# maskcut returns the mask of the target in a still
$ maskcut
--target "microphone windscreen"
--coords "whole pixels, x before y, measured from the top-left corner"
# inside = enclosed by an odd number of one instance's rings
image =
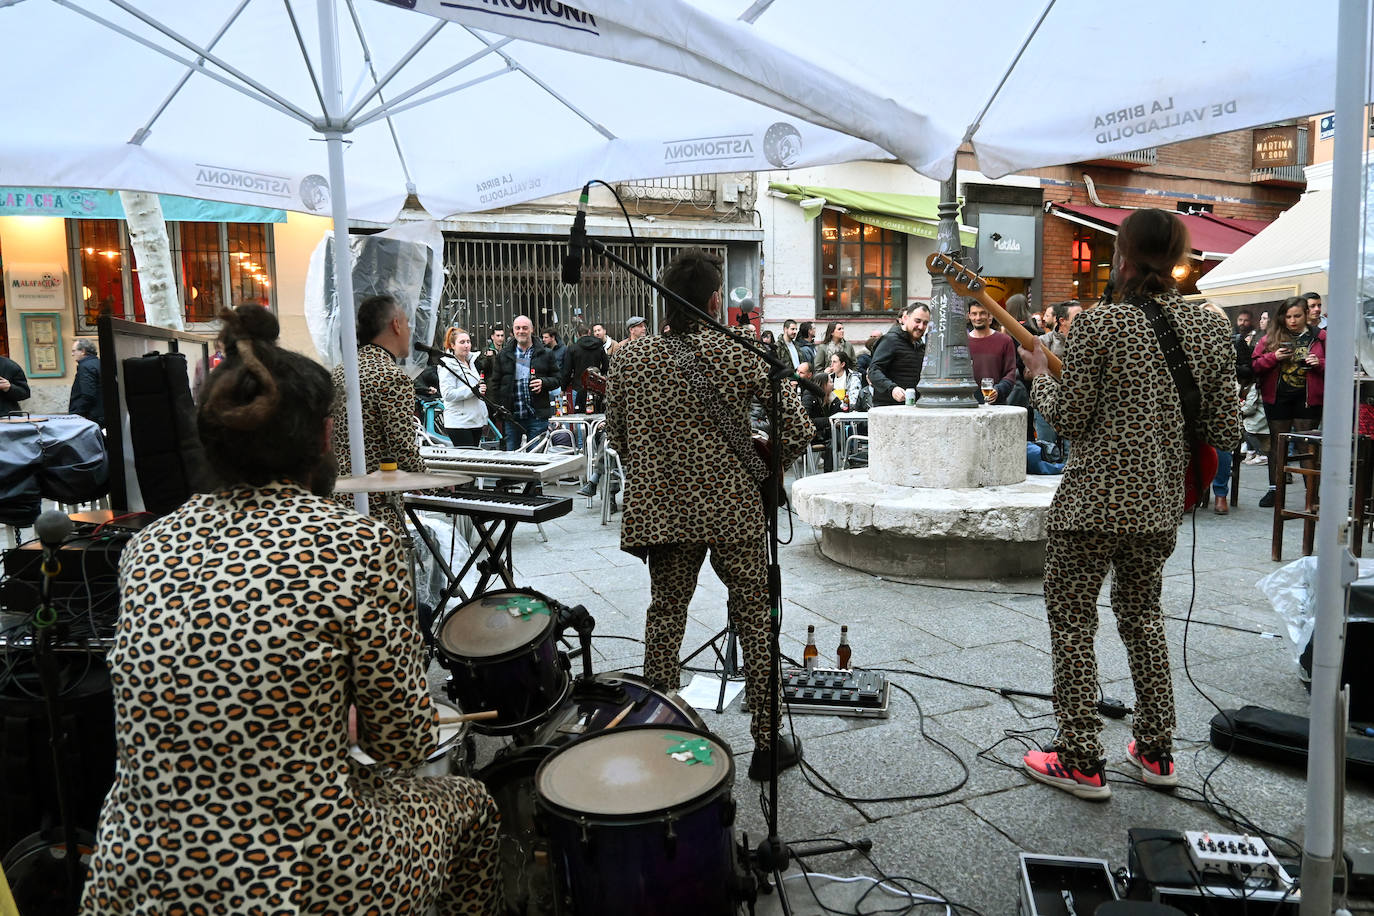
[[[72,533],[75,525],[67,514],[58,510],[50,509],[40,514],[34,525],[35,534],[45,547],[56,547],[65,541]]]
[[[563,283],[574,285],[579,284],[581,279],[582,263],[580,254],[570,254],[566,255],[563,261],[562,266],[561,278]]]

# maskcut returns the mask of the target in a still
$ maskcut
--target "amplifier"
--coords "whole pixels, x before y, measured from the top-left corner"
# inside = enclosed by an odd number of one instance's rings
[[[1301,894],[1280,866],[1269,855],[1259,856],[1262,846],[1256,839],[1193,832],[1188,836],[1173,830],[1131,828],[1128,832],[1130,884],[1129,898],[1166,904],[1192,916],[1239,916],[1256,913],[1298,916]],[[1259,861],[1265,861],[1271,869],[1261,869],[1258,874],[1246,873],[1241,865],[1253,866]],[[1190,837],[1203,840],[1204,850],[1190,850]],[[1216,841],[1225,838],[1226,850]],[[1236,852],[1231,852],[1231,840],[1236,842]],[[1243,838],[1246,849],[1239,850]],[[1249,853],[1253,844],[1256,854]]]
[[[790,712],[797,713],[884,718],[888,716],[889,686],[886,676],[880,673],[860,670],[791,668],[782,670],[782,703]]]
[[[71,636],[109,637],[113,635],[118,613],[117,575],[119,559],[128,538],[122,535],[94,540],[84,537],[71,538],[58,549],[57,554],[61,567],[53,580],[51,594],[60,621],[68,625]],[[42,549],[36,541],[4,552],[3,577],[0,581],[0,613],[27,618],[36,609],[40,598]]]

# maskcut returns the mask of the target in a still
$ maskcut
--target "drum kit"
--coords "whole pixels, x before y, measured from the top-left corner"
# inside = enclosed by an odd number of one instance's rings
[[[727,745],[710,733],[694,708],[628,673],[591,674],[590,656],[591,618],[582,607],[570,608],[528,588],[488,592],[453,610],[438,627],[438,659],[451,675],[445,689],[465,714],[496,712],[495,719],[475,719],[464,724],[475,733],[510,739],[489,764],[470,774],[471,744],[464,759],[449,753],[450,771],[484,781],[502,815],[500,856],[508,911],[523,914],[730,914],[755,897],[755,881],[734,838],[734,765]],[[571,678],[571,657],[557,645],[568,627],[575,627],[581,642],[582,676]]]

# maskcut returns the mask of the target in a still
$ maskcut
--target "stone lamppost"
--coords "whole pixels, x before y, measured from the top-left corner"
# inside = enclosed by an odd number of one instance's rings
[[[967,302],[956,294],[942,274],[933,274],[930,302],[931,320],[925,335],[926,353],[918,390],[920,394],[917,406],[930,408],[951,407],[975,407],[983,403],[979,387],[974,378],[967,342]],[[958,258],[962,251],[958,223],[957,171],[952,171],[950,176],[942,185],[937,234],[937,246],[940,253]]]

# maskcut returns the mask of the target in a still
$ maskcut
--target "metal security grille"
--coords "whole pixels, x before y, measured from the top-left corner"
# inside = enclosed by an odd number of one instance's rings
[[[448,238],[446,244],[446,275],[437,337],[451,324],[466,328],[473,336],[475,348],[482,346],[495,328],[509,328],[515,317],[527,314],[539,331],[553,327],[566,344],[577,322],[603,323],[612,337],[623,338],[627,318],[643,315],[656,330],[661,324],[662,307],[654,290],[598,254],[585,254],[581,283],[575,287],[561,282],[561,267],[567,239],[512,240]],[[656,277],[686,244],[609,242],[610,251]],[[724,258],[728,255],[724,246],[702,245]]]

